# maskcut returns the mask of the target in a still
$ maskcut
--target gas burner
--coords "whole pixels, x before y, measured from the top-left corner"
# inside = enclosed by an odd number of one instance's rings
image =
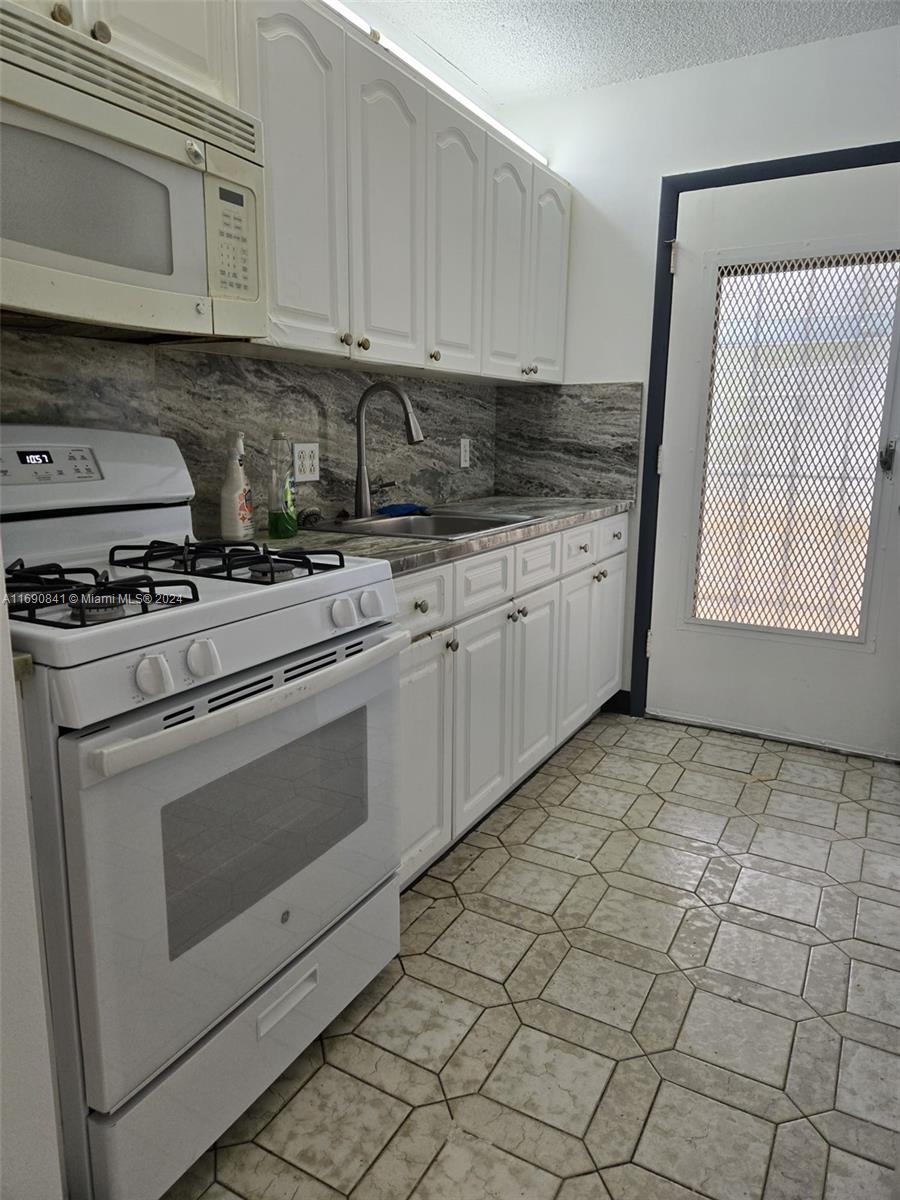
[[[64,567],[55,563],[28,566],[20,558],[6,568],[6,587],[11,619],[63,628],[93,625],[166,610],[195,602],[199,597],[196,585],[189,581],[160,582],[147,575],[137,575],[126,579],[110,580],[108,573],[88,568]]]
[[[140,546],[115,546],[110,550],[109,561],[113,565],[150,568],[212,578],[224,578],[241,582],[269,585],[345,567],[344,555],[338,550],[306,551],[302,549],[273,550],[266,544],[230,541],[225,539],[196,542],[186,538],[183,544],[155,540]]]

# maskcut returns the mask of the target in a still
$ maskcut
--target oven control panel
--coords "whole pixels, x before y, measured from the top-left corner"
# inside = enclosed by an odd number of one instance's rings
[[[212,177],[205,179],[205,198],[210,296],[240,300],[256,300],[259,294],[259,286],[257,252],[256,199],[252,189]]]
[[[47,484],[95,482],[104,477],[92,448],[87,446],[53,445],[43,446],[37,443],[32,446],[4,446],[0,452],[0,484]]]

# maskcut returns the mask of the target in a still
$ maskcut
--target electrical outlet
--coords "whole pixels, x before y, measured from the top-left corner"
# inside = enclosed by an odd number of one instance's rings
[[[470,439],[466,437],[460,437],[460,468],[466,468],[470,467]]]
[[[296,483],[319,481],[319,443],[293,443],[294,463],[294,479]]]

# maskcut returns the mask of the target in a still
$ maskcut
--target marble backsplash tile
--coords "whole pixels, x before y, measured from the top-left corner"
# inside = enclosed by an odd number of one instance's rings
[[[642,385],[636,382],[615,384],[502,386],[497,387],[496,412],[495,490],[497,494],[548,496],[589,496],[601,493],[610,498],[629,500],[635,499],[642,416]]]

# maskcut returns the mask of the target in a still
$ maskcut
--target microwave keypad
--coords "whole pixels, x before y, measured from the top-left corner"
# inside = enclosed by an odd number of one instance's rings
[[[89,447],[82,447],[54,445],[22,449],[6,447],[0,455],[0,484],[44,484],[90,482],[101,480],[103,476],[93,452]]]
[[[256,252],[255,196],[247,189],[210,178],[208,182],[208,201],[207,210],[211,234],[210,291],[213,296],[238,299],[256,299],[258,295],[258,280]]]

